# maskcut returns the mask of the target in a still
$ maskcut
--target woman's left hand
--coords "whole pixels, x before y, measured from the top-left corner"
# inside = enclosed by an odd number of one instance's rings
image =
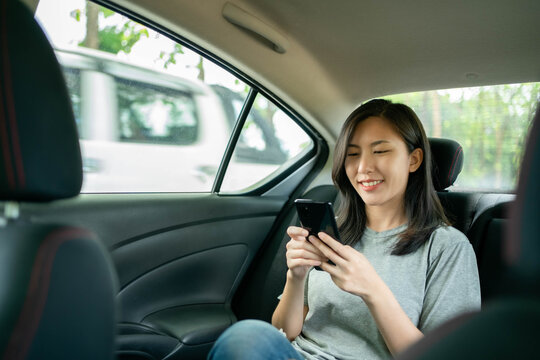
[[[342,244],[325,233],[321,232],[318,237],[310,236],[309,241],[330,260],[335,264],[323,263],[320,267],[331,275],[331,278],[338,287],[345,291],[362,297],[367,302],[376,294],[386,286],[373,267],[364,255],[350,246]]]

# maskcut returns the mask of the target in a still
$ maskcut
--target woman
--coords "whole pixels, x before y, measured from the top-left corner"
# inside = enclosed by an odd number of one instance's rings
[[[430,148],[423,128],[415,113],[407,106],[384,100],[373,100],[357,108],[345,122],[336,145],[332,175],[343,199],[337,217],[343,244],[322,233],[308,238],[308,231],[298,227],[289,227],[287,231],[291,239],[287,245],[287,279],[281,299],[272,317],[272,325],[285,333],[291,344],[269,325],[252,321],[240,322],[224,333],[209,356],[219,358],[278,359],[356,359],[387,358],[400,352],[422,337],[424,333],[462,312],[480,309],[480,291],[475,255],[466,237],[449,225],[432,184]],[[313,270],[318,265],[323,271]]]

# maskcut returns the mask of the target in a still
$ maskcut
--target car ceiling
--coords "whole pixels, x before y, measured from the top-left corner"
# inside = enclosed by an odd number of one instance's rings
[[[540,81],[540,0],[449,1],[415,0],[404,1],[358,0],[333,1],[325,0],[234,0],[229,2],[239,7],[274,29],[289,41],[287,53],[279,54],[258,37],[228,22],[221,14],[226,0],[114,0],[117,4],[134,11],[198,43],[253,78],[292,106],[332,137],[336,135],[343,120],[353,108],[366,99],[384,95],[413,91],[495,84]]]

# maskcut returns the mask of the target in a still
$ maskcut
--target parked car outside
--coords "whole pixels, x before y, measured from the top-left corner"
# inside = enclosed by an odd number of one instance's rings
[[[104,52],[80,47],[69,50],[56,50],[57,57],[63,68],[80,135],[83,155],[84,177],[83,192],[162,192],[182,190],[192,192],[209,190],[214,180],[233,127],[246,96],[219,85],[208,85],[201,81],[195,81],[129,63]],[[241,186],[258,182],[276,171],[288,158],[282,143],[260,111],[255,110],[250,114],[248,123],[258,140],[258,144],[249,144],[249,134],[241,137],[231,167],[237,173],[229,175],[233,178],[242,178]]]

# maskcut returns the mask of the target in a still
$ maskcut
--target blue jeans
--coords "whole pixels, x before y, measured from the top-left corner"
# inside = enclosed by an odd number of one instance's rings
[[[211,350],[208,356],[209,360],[215,359],[222,360],[232,359],[237,360],[247,359],[252,360],[286,360],[291,359],[300,360],[304,359],[294,348],[284,334],[268,323],[257,320],[245,320],[237,323],[226,330],[218,339]]]

